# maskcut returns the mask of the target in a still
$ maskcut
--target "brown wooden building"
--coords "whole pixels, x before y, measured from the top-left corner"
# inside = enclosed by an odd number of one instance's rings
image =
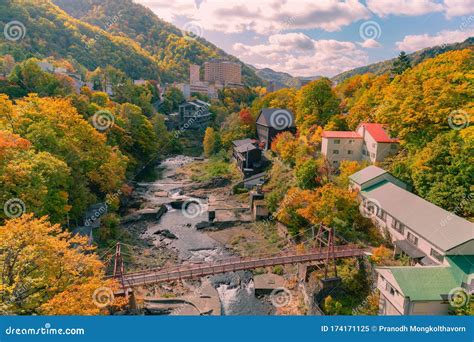
[[[266,150],[270,149],[273,139],[280,133],[285,131],[289,131],[294,134],[296,133],[295,117],[293,113],[287,109],[277,108],[265,108],[261,110],[256,122],[258,138],[265,151]]]

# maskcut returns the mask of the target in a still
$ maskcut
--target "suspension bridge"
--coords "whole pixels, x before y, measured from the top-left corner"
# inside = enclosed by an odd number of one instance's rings
[[[336,245],[334,229],[325,226],[321,224],[317,232],[311,240],[315,241],[315,247],[299,251],[293,248],[274,254],[269,254],[250,257],[234,257],[226,258],[206,263],[196,263],[166,268],[157,268],[133,272],[126,272],[124,266],[121,247],[121,243],[118,242],[115,250],[113,275],[108,277],[117,279],[121,284],[123,290],[139,286],[189,279],[199,278],[212,275],[280,265],[314,263],[320,264],[324,269],[325,279],[332,268],[335,277],[337,277],[336,260],[346,258],[362,257],[366,254],[365,250],[353,244]]]

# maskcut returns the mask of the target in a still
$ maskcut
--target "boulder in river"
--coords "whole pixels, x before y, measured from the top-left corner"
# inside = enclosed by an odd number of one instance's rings
[[[127,223],[140,221],[147,220],[159,220],[162,216],[163,214],[167,212],[167,209],[165,205],[161,205],[160,207],[156,208],[152,208],[139,210],[133,213],[122,218],[121,222],[122,224]]]
[[[165,230],[159,230],[154,233],[156,235],[160,235],[166,238],[171,239],[178,239],[178,237],[170,231],[167,229],[163,229]]]
[[[203,221],[196,224],[196,229],[199,230],[211,227],[212,223],[207,221]]]

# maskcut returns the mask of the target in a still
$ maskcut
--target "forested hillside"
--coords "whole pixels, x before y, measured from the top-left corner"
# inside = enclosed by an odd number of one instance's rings
[[[3,26],[14,19],[24,25],[24,38],[14,41],[4,40],[0,41],[0,55],[11,54],[17,62],[31,57],[44,58],[52,56],[57,59],[63,58],[84,67],[90,71],[110,65],[122,71],[131,79],[154,79],[164,82],[184,81],[188,79],[189,64],[194,63],[201,64],[208,59],[220,57],[240,62],[237,58],[233,57],[201,38],[189,39],[177,28],[159,19],[148,9],[129,0],[111,1],[57,1],[56,3],[82,20],[75,18],[48,0],[7,0],[0,4],[0,25]],[[243,79],[246,84],[252,86],[261,84],[262,80],[249,68],[243,64]]]
[[[369,234],[364,223],[358,221],[357,203],[347,191],[347,176],[365,166],[354,162],[343,162],[339,175],[334,175],[326,160],[319,155],[322,130],[354,130],[361,122],[375,122],[387,124],[392,134],[401,138],[401,152],[379,165],[413,186],[414,192],[425,199],[458,215],[470,219],[474,218],[474,209],[471,197],[474,174],[474,128],[471,124],[474,113],[473,51],[467,49],[448,52],[422,62],[412,68],[406,65],[406,69],[396,76],[367,74],[354,76],[335,86],[328,78],[318,79],[299,89],[283,89],[255,99],[251,108],[242,110],[229,117],[222,127],[218,138],[225,146],[229,146],[232,140],[250,136],[255,130],[252,118],[257,116],[261,107],[286,108],[296,114],[297,136],[286,132],[277,136],[271,147],[277,158],[270,172],[270,181],[266,186],[266,199],[271,211],[296,234],[304,226],[309,223],[323,222],[337,228],[340,233],[351,239]]]
[[[117,36],[127,37],[137,43],[152,56],[159,66],[162,73],[162,80],[166,82],[181,81],[187,80],[189,75],[189,64],[201,64],[211,58],[224,58],[235,61],[240,62],[237,58],[226,53],[201,37],[184,37],[182,32],[176,27],[160,19],[149,9],[130,0],[52,0],[59,6],[71,15],[80,20],[99,27],[107,26],[106,30]],[[250,86],[260,85],[262,82],[252,69],[242,63],[243,82]]]
[[[111,65],[123,71],[131,78],[159,79],[160,71],[151,55],[130,39],[123,37],[113,36],[109,33],[99,28],[72,18],[48,0],[18,0],[12,1],[8,0],[0,4],[0,23],[2,27],[13,19],[24,25],[24,38],[12,41],[4,39],[0,41],[0,55],[11,54],[17,62],[32,57],[42,58],[52,56],[56,58],[67,58],[80,64],[90,70]]]
[[[413,66],[418,64],[429,58],[433,58],[440,54],[454,50],[461,50],[467,48],[473,49],[474,43],[474,39],[472,36],[461,43],[450,44],[443,46],[439,46],[428,48],[408,54],[409,59]],[[389,73],[395,59],[396,58],[372,64],[347,71],[333,77],[332,80],[338,83],[355,75],[361,75],[367,73],[372,73],[376,75],[380,75],[385,73]]]

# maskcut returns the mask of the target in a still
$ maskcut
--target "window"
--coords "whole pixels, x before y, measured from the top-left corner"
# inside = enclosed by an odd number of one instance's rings
[[[339,150],[333,150],[333,154],[339,154]]]
[[[372,143],[372,147],[375,148],[376,147],[376,143]]]
[[[385,211],[379,208],[377,211],[377,217],[381,219],[382,221],[386,222],[386,220],[387,216]]]
[[[340,140],[339,139],[335,139],[334,142],[334,144],[340,144]]]
[[[399,145],[395,144],[391,144],[390,148],[393,150],[397,149],[397,146]]]
[[[392,228],[399,232],[399,233],[403,234],[404,230],[404,225],[399,221],[394,218],[392,220],[392,225],[391,223]]]
[[[430,252],[430,255],[434,258],[440,262],[443,262],[444,258],[444,256],[440,253],[432,248]]]
[[[407,237],[408,241],[412,243],[413,245],[417,246],[418,242],[418,237],[417,237],[411,233],[409,232],[408,231]]]
[[[392,296],[396,296],[394,295],[398,294],[398,291],[396,290],[387,282],[386,285],[386,289]]]
[[[349,144],[355,143],[354,142],[354,140],[353,139],[349,139]]]
[[[336,165],[338,164],[338,161],[333,161],[333,164]]]
[[[348,150],[347,153],[348,155],[352,155],[353,153],[353,151],[352,150]]]
[[[365,149],[362,150],[362,155],[366,155],[366,153],[367,153]]]

